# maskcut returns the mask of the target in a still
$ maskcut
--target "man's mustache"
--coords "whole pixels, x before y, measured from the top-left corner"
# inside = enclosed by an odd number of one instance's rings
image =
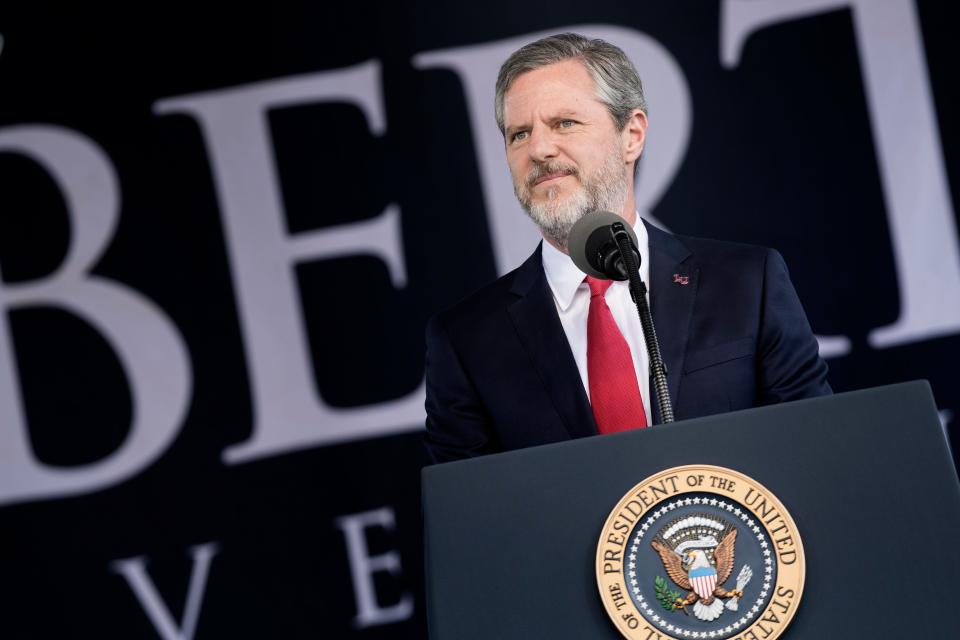
[[[527,178],[527,188],[531,190],[538,180],[545,176],[553,174],[559,174],[570,175],[579,179],[579,172],[575,166],[559,162],[547,162],[543,163],[536,163],[530,172]]]

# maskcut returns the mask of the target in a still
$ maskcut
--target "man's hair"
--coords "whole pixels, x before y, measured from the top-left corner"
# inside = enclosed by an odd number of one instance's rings
[[[565,60],[578,60],[583,63],[593,80],[597,99],[605,104],[619,131],[624,129],[633,109],[639,109],[647,114],[647,107],[640,78],[633,65],[621,49],[601,39],[589,39],[576,33],[566,33],[546,37],[524,46],[512,54],[500,68],[496,84],[495,105],[495,117],[501,133],[505,133],[504,110],[504,95],[519,75]]]

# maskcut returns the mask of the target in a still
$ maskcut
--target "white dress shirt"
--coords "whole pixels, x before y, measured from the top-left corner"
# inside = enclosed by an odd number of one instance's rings
[[[559,317],[569,343],[585,389],[589,398],[589,386],[587,362],[587,324],[590,296],[589,286],[583,281],[586,275],[573,262],[569,257],[544,240],[542,251],[542,263],[555,303]],[[635,305],[631,297],[627,281],[615,281],[605,294],[605,299],[617,325],[629,346],[642,398],[648,426],[652,424],[649,382],[649,361],[642,328]],[[649,249],[646,229],[638,214],[633,228],[637,236],[639,253],[641,257],[640,276],[648,288],[647,299],[649,303]]]

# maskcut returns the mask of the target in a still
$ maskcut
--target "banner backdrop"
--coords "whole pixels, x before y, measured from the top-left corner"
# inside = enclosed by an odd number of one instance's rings
[[[957,231],[958,146],[955,17],[941,2],[900,0],[757,0],[455,5],[424,0],[404,3],[310,3],[223,9],[165,4],[120,11],[88,7],[0,9],[0,612],[2,638],[424,638],[425,628],[419,496],[423,422],[424,324],[430,315],[519,264],[535,247],[538,235],[515,202],[492,109],[495,72],[511,50],[544,34],[573,30],[607,39],[623,47],[639,67],[650,102],[650,131],[637,182],[640,213],[674,232],[774,246],[784,254],[839,391],[917,378],[930,379],[949,433],[960,403],[955,362],[960,361],[960,243]]]

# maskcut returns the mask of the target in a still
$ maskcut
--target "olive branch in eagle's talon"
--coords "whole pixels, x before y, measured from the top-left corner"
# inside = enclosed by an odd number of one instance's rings
[[[689,615],[685,608],[689,604],[687,600],[681,597],[681,592],[669,589],[667,581],[662,576],[656,576],[654,581],[655,593],[657,600],[666,610],[671,611],[678,609],[682,610],[684,614]]]

